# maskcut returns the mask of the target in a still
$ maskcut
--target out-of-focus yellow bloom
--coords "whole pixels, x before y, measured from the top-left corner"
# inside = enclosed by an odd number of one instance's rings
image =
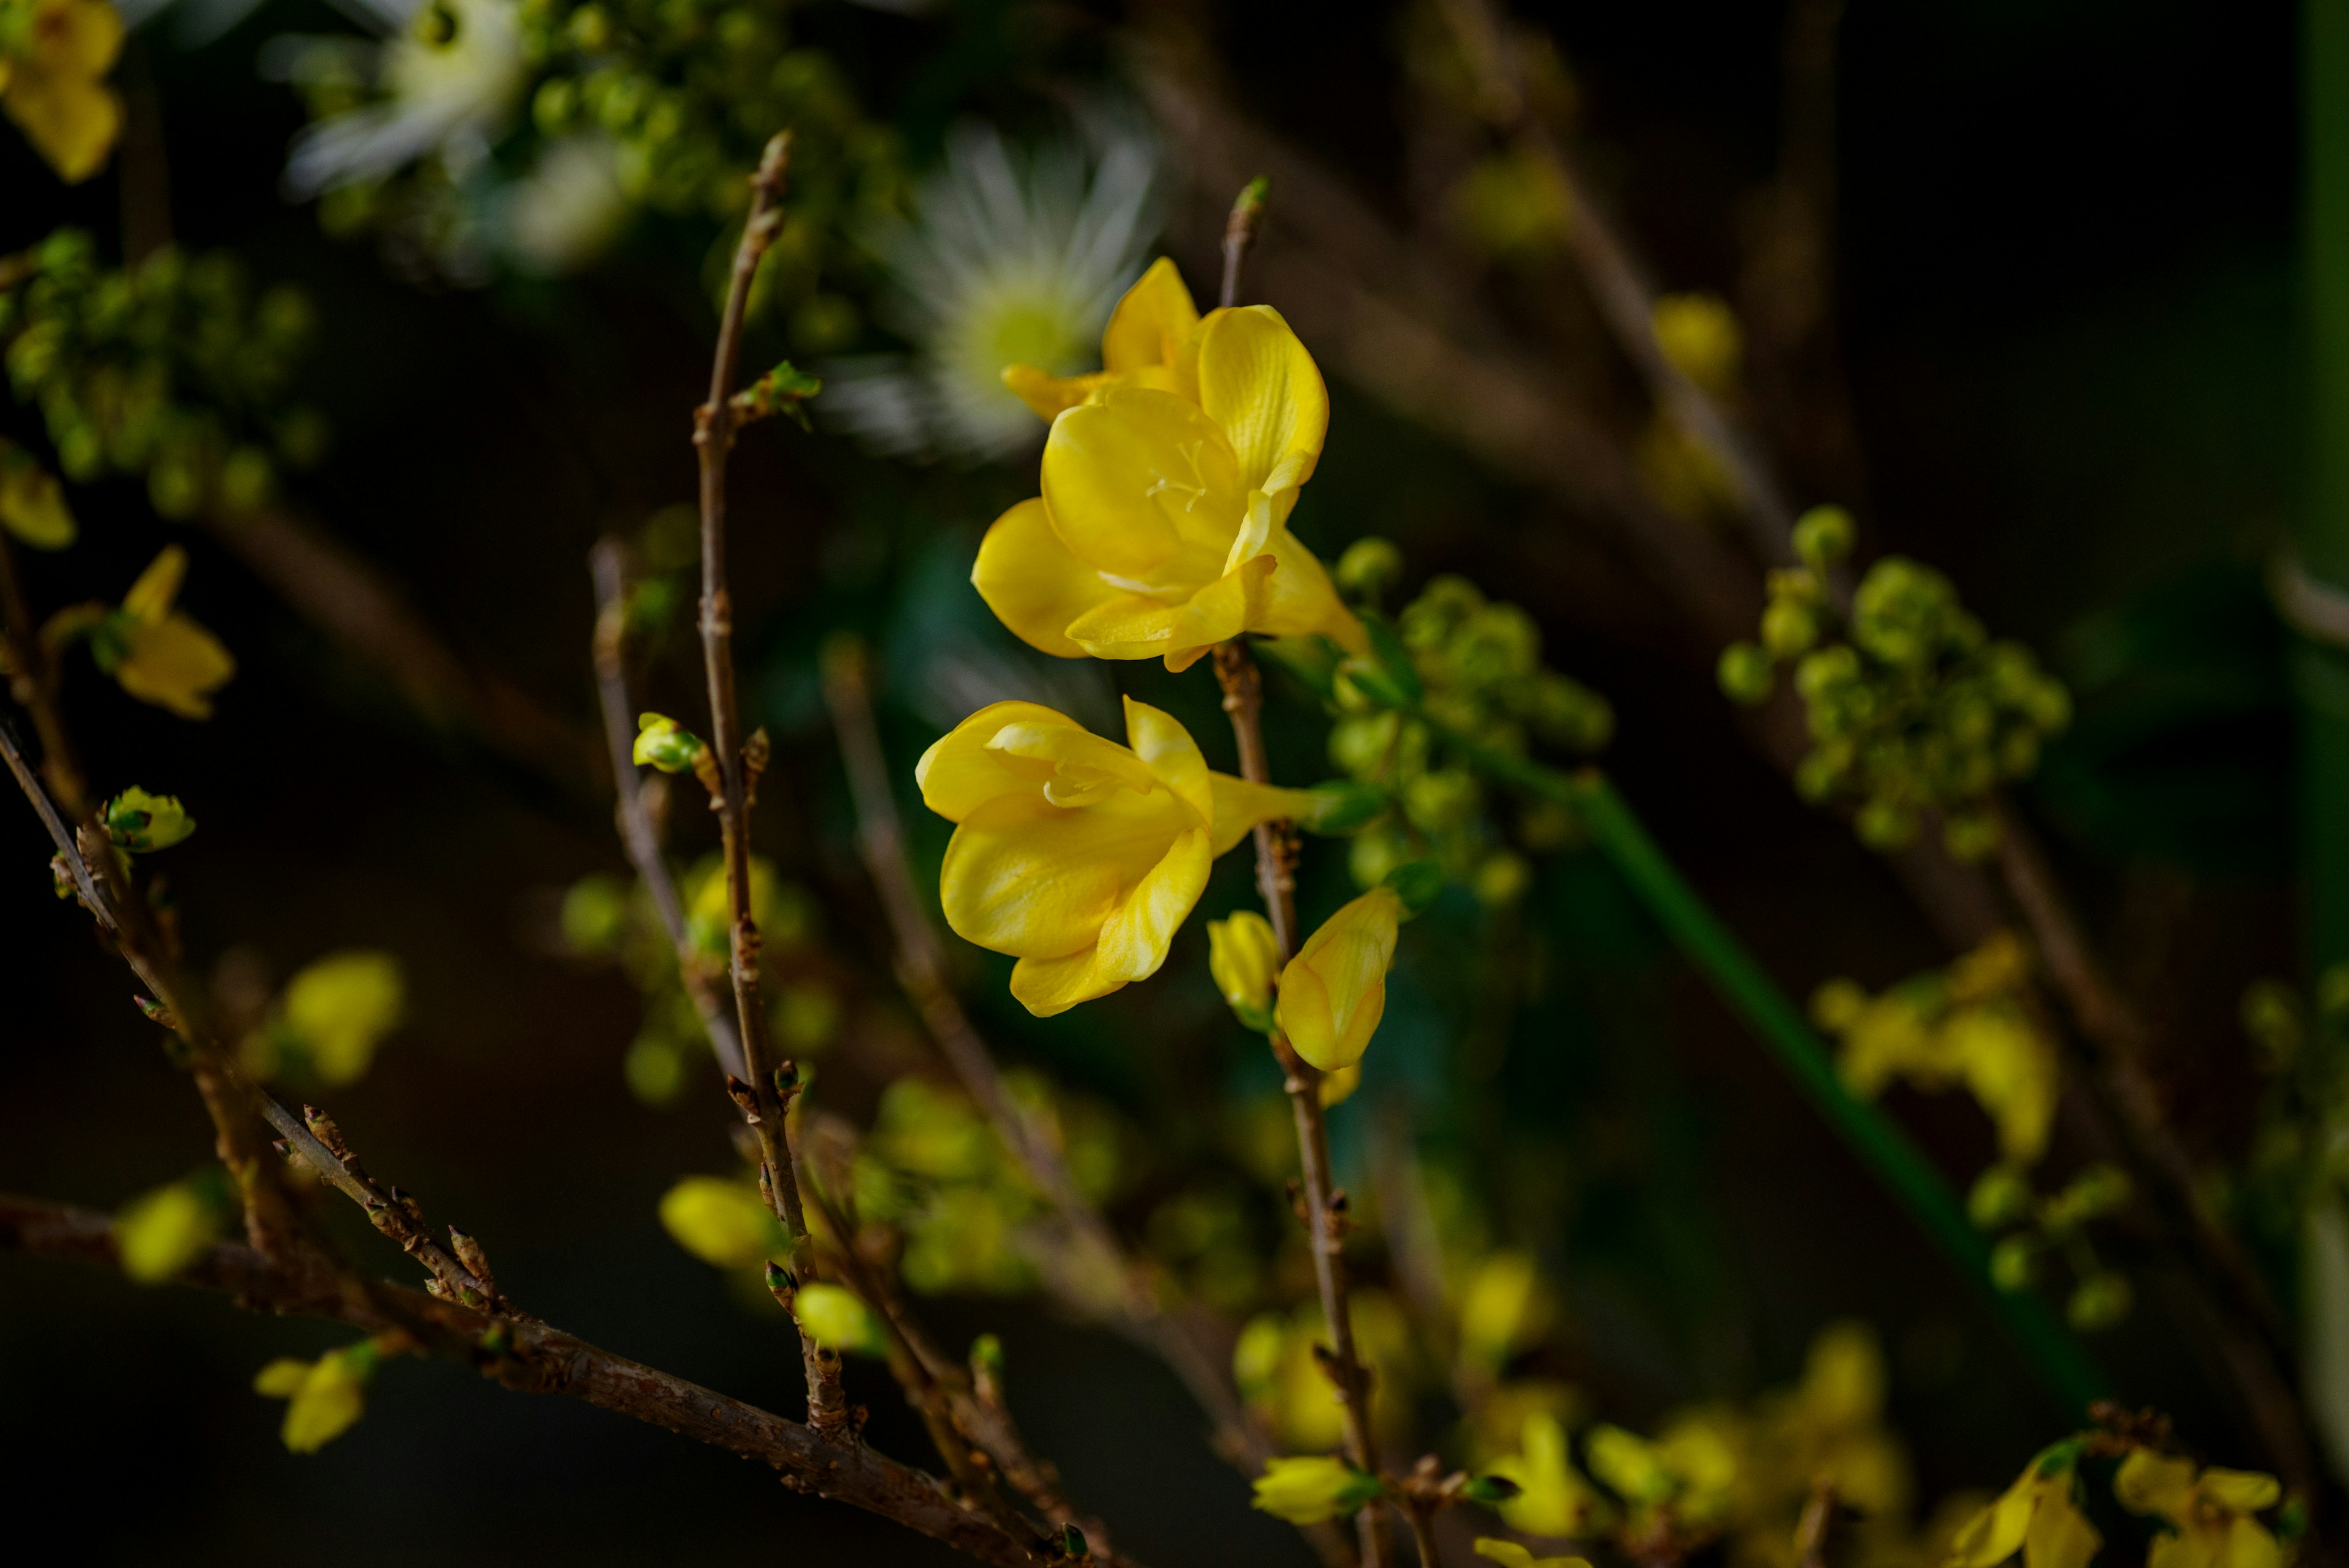
[[[1554,254],[1569,231],[1574,218],[1570,191],[1551,164],[1532,154],[1506,149],[1478,160],[1454,188],[1451,202],[1455,221],[1480,246],[1499,256],[1529,259]]]
[[[192,1180],[166,1185],[137,1198],[120,1210],[114,1220],[114,1236],[120,1270],[135,1282],[148,1285],[170,1279],[202,1256],[219,1234],[222,1217],[220,1205]]]
[[[1059,404],[1042,462],[1042,497],[1011,508],[988,531],[973,570],[973,583],[1004,623],[1030,645],[1061,657],[1163,658],[1170,670],[1185,669],[1216,644],[1247,630],[1278,636],[1325,634],[1352,652],[1367,652],[1367,638],[1319,562],[1288,530],[1287,520],[1320,453],[1328,421],[1328,398],[1318,367],[1283,319],[1267,306],[1217,310],[1186,326],[1190,302],[1172,267],[1162,262],[1122,302],[1103,342],[1108,371],[1063,382],[1014,371],[1011,384],[1040,410]]]
[[[1535,1260],[1527,1252],[1507,1251],[1492,1253],[1476,1264],[1461,1293],[1459,1314],[1462,1358],[1488,1373],[1497,1371],[1511,1355],[1539,1336],[1548,1311]]]
[[[317,1075],[330,1085],[348,1084],[364,1075],[380,1042],[399,1026],[404,1008],[404,984],[398,961],[392,954],[377,950],[349,950],[328,955],[302,969],[286,986],[283,1001],[283,1022],[302,1042]]]
[[[1379,1480],[1334,1456],[1273,1458],[1253,1484],[1255,1507],[1293,1524],[1309,1525],[1353,1512],[1380,1494]]]
[[[679,1245],[705,1262],[721,1268],[741,1268],[790,1254],[789,1240],[755,1187],[742,1180],[696,1176],[680,1180],[660,1199],[659,1213],[663,1225]]]
[[[119,52],[125,31],[119,13],[104,0],[10,0],[0,7],[0,107],[66,182],[76,183],[98,171],[117,138],[121,120],[120,101],[102,82]]]
[[[1704,292],[1661,296],[1652,307],[1651,323],[1659,347],[1668,359],[1692,381],[1708,392],[1722,394],[1734,389],[1743,361],[1742,328],[1730,306],[1719,297]]]
[[[1398,895],[1382,885],[1346,904],[1310,937],[1281,972],[1277,1010],[1277,1023],[1300,1057],[1326,1072],[1352,1065],[1361,1059],[1383,1014],[1386,975],[1392,958],[1403,906]]]
[[[1964,1524],[1953,1542],[1949,1568],[1994,1568],[2021,1551],[2025,1568],[2085,1568],[2101,1546],[2103,1539],[2077,1507],[2076,1445],[2067,1443],[2056,1445],[2035,1457],[2007,1491]]]
[[[2116,1499],[2134,1513],[2156,1515],[2174,1526],[2175,1533],[2157,1534],[2149,1549],[2147,1568],[2277,1568],[2282,1557],[2276,1538],[2254,1515],[2277,1505],[2282,1497],[2279,1481],[2270,1475],[2214,1468],[2199,1471],[2190,1460],[2138,1449],[2123,1461],[2112,1482]]]
[[[1495,1538],[1481,1537],[1475,1540],[1474,1548],[1477,1555],[1502,1564],[1506,1568],[1591,1568],[1587,1560],[1572,1556],[1537,1557],[1529,1549],[1518,1542]]]
[[[840,1353],[880,1356],[886,1353],[886,1344],[879,1321],[866,1304],[843,1286],[819,1282],[800,1287],[793,1301],[792,1311],[802,1327],[819,1345]]]
[[[1271,1001],[1274,982],[1280,965],[1279,942],[1268,919],[1256,911],[1242,909],[1225,920],[1209,922],[1210,971],[1226,1001],[1246,1027],[1261,1032],[1269,1030],[1272,1022]]]
[[[93,656],[129,695],[195,721],[211,717],[210,694],[229,680],[236,670],[233,657],[209,631],[172,606],[189,565],[184,549],[175,545],[163,550],[131,586],[118,611],[105,617],[90,632]]]
[[[1496,1505],[1496,1511],[1512,1529],[1540,1537],[1571,1537],[1585,1534],[1606,1513],[1603,1500],[1574,1468],[1568,1456],[1565,1427],[1555,1416],[1537,1410],[1526,1415],[1518,1453],[1499,1459],[1487,1467],[1490,1472],[1517,1483],[1520,1495]]]
[[[312,1363],[285,1357],[269,1363],[255,1377],[254,1387],[262,1396],[290,1400],[281,1430],[282,1440],[291,1452],[314,1453],[357,1422],[364,1411],[366,1387],[380,1355],[373,1340],[364,1342],[329,1353]]]
[[[1234,1380],[1251,1410],[1270,1425],[1284,1446],[1303,1450],[1337,1447],[1344,1438],[1343,1407],[1315,1348],[1329,1342],[1319,1307],[1308,1303],[1290,1314],[1262,1313],[1245,1324],[1233,1355]],[[1421,1367],[1411,1324],[1392,1298],[1376,1290],[1357,1290],[1350,1301],[1357,1353],[1370,1373],[1374,1390],[1371,1420],[1381,1435],[1401,1438],[1411,1416],[1411,1393]]]
[[[1261,821],[1311,814],[1315,804],[1308,795],[1210,773],[1195,742],[1173,717],[1128,698],[1124,705],[1130,747],[1096,737],[1057,711],[1030,702],[1001,702],[975,713],[927,750],[916,768],[916,779],[929,809],[957,824],[941,870],[941,902],[948,925],[968,941],[1019,959],[1010,981],[1011,994],[1038,1017],[1055,1014],[1156,972],[1175,932],[1204,890],[1210,864]]]
[[[66,548],[77,536],[77,524],[64,499],[61,483],[25,450],[0,439],[0,528],[31,547],[50,550]],[[0,72],[5,71],[5,60],[0,60]]]

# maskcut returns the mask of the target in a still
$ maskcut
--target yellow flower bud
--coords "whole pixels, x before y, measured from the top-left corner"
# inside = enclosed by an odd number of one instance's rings
[[[1381,1487],[1377,1479],[1332,1456],[1276,1458],[1268,1461],[1264,1473],[1254,1481],[1254,1507],[1294,1524],[1308,1525],[1351,1513],[1379,1495]]]
[[[1268,919],[1256,911],[1242,909],[1224,920],[1208,922],[1211,973],[1227,1003],[1247,1027],[1262,1033],[1270,1029],[1272,988],[1280,962],[1279,944]]]
[[[799,1288],[792,1304],[793,1314],[809,1336],[824,1347],[844,1354],[860,1354],[877,1356],[885,1354],[886,1345],[880,1324],[869,1307],[852,1293],[839,1285],[819,1282]]]
[[[1011,992],[1032,1014],[1049,1016],[1147,977],[1161,968],[1176,931],[1204,890],[1211,860],[1235,846],[1258,821],[1303,815],[1307,795],[1210,773],[1195,742],[1170,715],[1126,699],[1128,747],[1094,736],[1055,711],[1027,702],[999,702],[972,715],[926,752],[915,773],[926,805],[957,825],[941,870],[940,901],[950,929],[976,945],[1016,957]]]
[[[700,1176],[679,1181],[663,1197],[658,1210],[663,1225],[680,1246],[709,1264],[723,1268],[747,1267],[771,1256],[787,1256],[789,1241],[755,1187],[745,1181]]]
[[[1728,305],[1717,296],[1702,293],[1663,296],[1654,304],[1652,324],[1659,348],[1681,372],[1704,389],[1720,394],[1733,388],[1740,371],[1743,349],[1741,327]]]
[[[1276,1022],[1301,1058],[1328,1073],[1360,1061],[1382,1016],[1386,979],[1396,942],[1403,902],[1394,891],[1381,885],[1344,906],[1309,939],[1280,975]]]
[[[670,718],[652,711],[639,715],[639,731],[632,746],[631,759],[639,765],[650,765],[666,774],[675,774],[692,769],[705,749],[704,742]]]
[[[176,797],[155,795],[135,785],[109,801],[102,815],[109,838],[119,846],[135,854],[164,849],[185,840],[197,826]]]
[[[299,971],[286,986],[282,1003],[283,1023],[301,1042],[315,1073],[328,1085],[350,1084],[364,1075],[380,1042],[399,1026],[404,1008],[404,983],[397,958],[377,950],[350,950],[324,956]]]
[[[271,1362],[255,1377],[254,1387],[262,1396],[290,1400],[280,1438],[291,1452],[314,1453],[357,1422],[364,1412],[366,1388],[380,1355],[374,1341],[363,1342],[328,1354],[311,1364],[285,1357]]]
[[[138,1283],[150,1284],[168,1280],[196,1261],[221,1233],[222,1206],[195,1181],[181,1181],[160,1188],[132,1200],[115,1217],[114,1232],[118,1257],[123,1272]]]

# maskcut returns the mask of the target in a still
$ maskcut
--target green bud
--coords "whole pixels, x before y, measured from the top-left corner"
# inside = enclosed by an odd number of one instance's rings
[[[2298,1054],[2306,1034],[2299,1002],[2292,988],[2278,981],[2263,980],[2251,984],[2243,994],[2240,1012],[2240,1023],[2257,1049],[2261,1069],[2272,1075],[2286,1070]]]
[[[1386,792],[1370,785],[1333,780],[1315,786],[1308,792],[1314,804],[1300,818],[1300,825],[1318,835],[1342,837],[1361,830],[1385,810],[1390,801]],[[1336,737],[1333,732],[1332,749],[1336,750]]]
[[[579,91],[575,79],[555,76],[544,81],[534,95],[532,106],[533,119],[542,134],[550,137],[559,136],[571,128],[579,112]]]
[[[1334,575],[1339,587],[1355,597],[1373,599],[1400,577],[1405,565],[1400,549],[1388,540],[1372,535],[1354,541],[1340,556]]]
[[[1437,832],[1464,826],[1475,813],[1482,794],[1475,776],[1463,770],[1447,768],[1431,771],[1409,781],[1401,794],[1404,809],[1411,821],[1426,831]]]
[[[1382,878],[1382,884],[1394,891],[1402,899],[1408,914],[1416,915],[1427,909],[1442,892],[1446,881],[1443,868],[1435,860],[1423,858],[1406,861],[1390,869]]]
[[[1998,816],[1989,811],[1952,810],[1945,817],[1942,825],[1944,846],[1954,858],[1967,862],[1979,862],[1994,853],[2003,835]]]
[[[2011,1293],[2022,1292],[2029,1287],[2035,1269],[2036,1244],[2026,1236],[2016,1235],[2003,1239],[1993,1247],[1990,1262],[1990,1274],[1995,1288]]]
[[[612,41],[612,26],[608,13],[599,5],[588,5],[581,7],[572,15],[568,29],[571,44],[583,52],[592,54],[603,52]]]
[[[972,1343],[968,1357],[969,1364],[975,1374],[999,1383],[1005,1372],[1005,1355],[1000,1339],[995,1334],[988,1333],[978,1335]]]
[[[2113,1327],[2127,1318],[2133,1305],[2133,1293],[2127,1278],[2116,1272],[2105,1272],[2090,1276],[2075,1289],[2066,1303],[2065,1316],[2074,1327],[2084,1332],[2093,1332]]]
[[[1914,838],[1918,821],[1908,806],[1888,797],[1878,796],[1868,800],[1855,816],[1855,830],[1863,843],[1878,851],[1889,852],[1906,847]]]
[[[640,765],[650,765],[664,773],[675,774],[693,769],[705,750],[704,742],[665,715],[648,711],[639,715],[639,731],[632,749],[632,761]]]
[[[2127,1173],[2109,1164],[2100,1162],[2085,1168],[2075,1178],[2065,1192],[2073,1210],[2081,1220],[2097,1218],[2118,1210],[2128,1203],[2133,1189]]]
[[[1758,706],[1771,696],[1775,681],[1775,665],[1769,653],[1754,643],[1739,641],[1723,649],[1717,665],[1716,675],[1723,693],[1733,701],[1746,706]]]
[[[2013,1166],[1996,1165],[1984,1171],[1973,1184],[1967,1199],[1968,1214],[1977,1227],[1986,1231],[2003,1230],[2022,1220],[2030,1211],[2033,1199],[2027,1175]]]
[[[1472,889],[1481,902],[1491,908],[1502,908],[1514,904],[1524,896],[1531,881],[1531,868],[1522,857],[1504,849],[1490,855],[1478,865],[1471,882]]]
[[[1761,644],[1777,659],[1791,660],[1810,650],[1819,633],[1818,615],[1813,605],[1791,598],[1774,598],[1764,609],[1760,625]]]
[[[154,795],[135,785],[108,802],[103,815],[109,836],[119,846],[133,853],[146,853],[170,847],[189,838],[197,826],[176,797]]]
[[[1471,1479],[1464,1488],[1461,1495],[1467,1501],[1489,1507],[1511,1501],[1522,1495],[1523,1488],[1516,1481],[1502,1475],[1485,1475]]]
[[[1795,522],[1791,540],[1797,556],[1816,570],[1848,557],[1854,545],[1856,530],[1850,513],[1838,505],[1825,504],[1809,508]]]
[[[593,875],[584,877],[566,891],[560,909],[560,926],[566,945],[573,952],[586,956],[598,956],[616,951],[626,932],[628,910],[628,890],[616,879],[604,875]]]

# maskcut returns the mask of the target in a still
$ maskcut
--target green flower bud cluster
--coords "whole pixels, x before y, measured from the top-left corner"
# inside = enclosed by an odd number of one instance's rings
[[[2243,1225],[2284,1257],[2302,1244],[2311,1209],[2333,1202],[2349,1173],[2349,1151],[2344,1151],[2338,1129],[2349,1124],[2349,963],[2339,963],[2320,973],[2312,996],[2274,979],[2256,982],[2243,994],[2240,1015],[2255,1064],[2269,1080],[2268,1095],[2242,1171],[2223,1179],[2216,1194]]]
[[[2043,1271],[2044,1260],[2058,1253],[2064,1257],[2075,1282],[2066,1301],[2066,1317],[2084,1333],[2113,1327],[2127,1317],[2134,1301],[2128,1278],[2101,1262],[2090,1240],[2088,1225],[2126,1207],[2132,1193],[2127,1177],[2113,1166],[2098,1163],[2083,1168],[2064,1188],[2044,1198],[2035,1193],[2027,1172],[2013,1164],[1993,1165],[1976,1180],[1968,1196],[1968,1211],[1977,1226],[1987,1232],[2007,1231],[1993,1246],[1991,1261],[1992,1280],[2002,1290],[2017,1293],[2031,1288]]]
[[[0,293],[0,360],[17,402],[37,406],[64,477],[83,483],[110,473],[144,475],[154,508],[166,518],[236,517],[263,506],[275,491],[282,470],[304,468],[321,456],[326,437],[321,416],[290,400],[293,371],[312,334],[313,310],[301,294],[283,286],[255,294],[235,257],[221,251],[192,257],[168,246],[130,268],[101,267],[88,234],[63,228],[0,272],[16,282]]]
[[[1330,758],[1350,778],[1384,793],[1390,806],[1354,839],[1350,857],[1354,877],[1367,888],[1409,862],[1431,859],[1492,905],[1511,903],[1529,883],[1529,869],[1493,825],[1485,785],[1470,768],[1444,755],[1439,729],[1503,751],[1523,753],[1534,739],[1586,754],[1602,748],[1612,734],[1613,712],[1603,696],[1542,664],[1540,630],[1521,607],[1490,601],[1464,577],[1438,576],[1401,613],[1392,631],[1374,621],[1391,663],[1403,661],[1420,690],[1417,715],[1399,710],[1395,673],[1373,660],[1350,660],[1336,669],[1331,690],[1340,714],[1330,739]],[[1346,553],[1340,571],[1362,592],[1392,576],[1394,562],[1365,540]],[[1537,822],[1520,836],[1528,848],[1551,848],[1560,841],[1554,823]]]
[[[1734,643],[1721,655],[1717,677],[1733,701],[1758,705],[1773,693],[1780,666],[1787,667],[1806,707],[1814,748],[1797,767],[1795,786],[1807,800],[1856,805],[1855,830],[1869,846],[1889,851],[1911,843],[1924,816],[1939,815],[1945,847],[1960,858],[1977,859],[1995,850],[2000,832],[1992,795],[1999,784],[2030,775],[2045,741],[2070,722],[2070,695],[2020,643],[1991,639],[1941,573],[1903,557],[1887,556],[1871,567],[1857,586],[1847,618],[1839,611],[1827,589],[1827,569],[1848,554],[1853,535],[1849,517],[1838,508],[1820,506],[1797,522],[1795,543],[1805,565],[1772,573],[1757,641]]]
[[[852,1173],[859,1218],[896,1228],[905,1238],[900,1267],[906,1286],[923,1294],[961,1292],[1014,1295],[1035,1288],[1039,1279],[1020,1236],[1049,1217],[1049,1205],[1035,1191],[991,1123],[960,1092],[910,1075],[886,1087]],[[1121,1162],[1116,1127],[1105,1110],[1058,1092],[1037,1074],[1014,1072],[1006,1077],[1012,1097],[1031,1123],[1049,1130],[1083,1195],[1097,1202],[1109,1197],[1117,1186]],[[1114,1303],[1118,1281],[1099,1280],[1104,1306]]]

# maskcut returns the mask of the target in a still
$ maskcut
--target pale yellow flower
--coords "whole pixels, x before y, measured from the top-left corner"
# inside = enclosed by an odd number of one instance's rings
[[[103,83],[121,47],[125,29],[118,12],[103,0],[18,0],[0,9],[0,107],[62,179],[74,184],[98,172],[113,145],[122,122],[119,99]]]
[[[235,660],[213,635],[172,605],[189,566],[184,549],[176,545],[166,547],[133,583],[118,611],[106,617],[92,633],[92,653],[128,694],[191,720],[211,717],[210,694],[229,680],[235,671]]]
[[[317,1076],[331,1085],[347,1084],[363,1077],[381,1040],[398,1027],[404,1008],[404,982],[397,958],[378,950],[351,950],[328,955],[305,967],[288,983],[283,998],[284,1023],[302,1039]]]
[[[201,1257],[221,1232],[221,1210],[191,1182],[181,1181],[152,1190],[131,1201],[114,1219],[114,1236],[119,1262],[124,1273],[137,1282],[151,1285],[171,1278]]]
[[[281,1430],[281,1438],[290,1452],[314,1453],[357,1422],[364,1413],[366,1387],[379,1355],[373,1341],[364,1341],[342,1350],[329,1352],[313,1364],[285,1357],[266,1365],[254,1379],[254,1390],[265,1396],[290,1400]]]
[[[1269,921],[1257,911],[1242,909],[1222,921],[1209,921],[1210,971],[1226,1002],[1246,1026],[1260,1031],[1270,1028],[1272,991],[1281,962],[1279,945]]]
[[[1380,1493],[1379,1480],[1334,1456],[1273,1458],[1253,1484],[1255,1507],[1294,1524],[1309,1525],[1353,1512]]]
[[[1126,699],[1128,747],[1094,736],[1058,711],[1031,703],[1002,701],[972,715],[926,752],[915,774],[928,807],[958,825],[941,868],[941,904],[950,928],[974,944],[1019,959],[1010,981],[1013,996],[1037,1016],[1049,1016],[1154,974],[1205,887],[1210,864],[1262,820],[1309,815],[1315,805],[1305,795],[1211,773],[1190,735],[1170,715]]]
[[[2147,1568],[2277,1568],[2282,1557],[2276,1538],[2254,1515],[2281,1502],[2281,1484],[2271,1475],[2213,1468],[2199,1471],[2190,1460],[2137,1449],[2124,1460],[2114,1479],[2114,1497],[2133,1512],[2155,1515],[2169,1522],[2175,1532],[2157,1534],[2149,1549]]]
[[[1382,885],[1350,902],[1312,935],[1281,972],[1277,1010],[1278,1024],[1299,1056],[1322,1071],[1335,1071],[1359,1063],[1383,1014],[1386,975],[1392,958],[1403,907],[1399,895]]]
[[[1554,1415],[1537,1410],[1526,1414],[1521,1430],[1519,1453],[1501,1458],[1487,1467],[1490,1473],[1515,1482],[1520,1490],[1518,1496],[1496,1505],[1496,1511],[1511,1528],[1540,1538],[1583,1535],[1605,1512],[1604,1501],[1573,1466],[1568,1456],[1565,1427]]]
[[[661,1199],[658,1217],[678,1244],[708,1263],[723,1268],[747,1267],[771,1258],[788,1257],[791,1243],[756,1188],[745,1181],[710,1177],[693,1177],[676,1183]]]
[[[1948,1568],[1995,1568],[2021,1551],[2025,1568],[2085,1568],[2102,1545],[2102,1538],[2078,1508],[2075,1470],[2077,1449],[2063,1443],[2036,1456],[2008,1490],[1968,1521],[1954,1539]]]

